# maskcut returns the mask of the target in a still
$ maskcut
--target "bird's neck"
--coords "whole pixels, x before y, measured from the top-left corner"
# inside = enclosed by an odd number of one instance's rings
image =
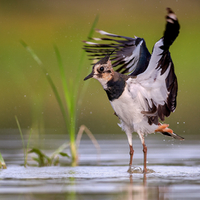
[[[107,87],[103,89],[105,90],[110,101],[112,101],[119,98],[122,94],[126,85],[126,82],[127,78],[123,75],[120,74],[116,72],[112,79],[107,82],[106,86]]]

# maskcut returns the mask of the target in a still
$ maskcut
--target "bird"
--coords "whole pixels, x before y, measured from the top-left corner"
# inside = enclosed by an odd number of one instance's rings
[[[83,48],[92,58],[94,60],[98,59],[99,61],[94,64],[92,68],[92,72],[83,79],[86,80],[92,78],[97,79],[101,84],[107,95],[115,114],[119,119],[121,129],[126,133],[130,151],[130,158],[128,172],[133,173],[133,169],[132,164],[134,151],[132,141],[132,133],[135,132],[138,134],[143,146],[143,154],[144,158],[143,163],[143,173],[147,173],[147,147],[145,143],[145,136],[152,133],[159,133],[180,140],[184,140],[184,138],[174,133],[172,129],[169,128],[169,124],[161,123],[175,110],[177,103],[176,99],[178,90],[178,85],[173,62],[169,50],[170,47],[179,34],[180,26],[176,15],[171,8],[167,8],[166,23],[163,35],[155,44],[151,54],[148,50],[144,39],[139,37],[127,37],[114,34],[98,29],[96,31],[102,35],[102,38],[90,38],[90,41],[82,41],[85,43]],[[91,42],[92,39],[96,42]]]

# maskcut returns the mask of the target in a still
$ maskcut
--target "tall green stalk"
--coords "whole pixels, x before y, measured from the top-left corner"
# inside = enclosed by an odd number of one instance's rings
[[[75,89],[70,87],[69,83],[66,82],[67,79],[66,79],[64,67],[62,61],[59,50],[58,50],[57,46],[54,45],[54,50],[55,50],[58,63],[59,67],[60,73],[63,89],[64,94],[65,98],[65,102],[67,107],[67,115],[66,121],[67,119],[66,124],[70,138],[70,147],[71,151],[72,165],[76,165],[77,159],[77,154],[75,141],[76,131],[76,110],[77,106],[76,103],[77,99],[76,98],[73,94],[73,92]]]
[[[27,49],[34,59],[42,69],[53,91],[58,103],[64,119],[69,134],[70,140],[70,144],[72,163],[73,166],[77,164],[77,159],[76,138],[76,123],[77,117],[78,99],[80,99],[83,95],[83,91],[85,91],[84,86],[82,89],[82,94],[79,89],[79,88],[82,81],[81,79],[81,75],[83,71],[84,67],[83,68],[83,63],[85,55],[85,52],[82,53],[80,61],[78,68],[77,73],[73,73],[77,75],[72,84],[66,81],[68,80],[65,74],[65,69],[63,64],[62,61],[60,53],[56,45],[54,45],[54,49],[56,54],[56,56],[58,63],[62,84],[65,100],[65,102],[63,103],[60,96],[58,91],[51,77],[43,65],[41,61],[32,49],[23,41],[21,41],[21,44]],[[94,21],[88,36],[88,38],[91,38],[93,34],[94,30],[95,27],[98,21],[98,16],[97,16]],[[88,84],[84,84],[85,88]],[[66,112],[65,107],[66,105],[67,110]]]
[[[70,84],[66,82],[65,72],[61,57],[58,48],[54,44],[54,50],[55,48],[56,55],[58,62],[63,88],[66,103],[68,110],[68,118],[69,122],[65,123],[69,125],[67,126],[70,138],[70,144],[72,160],[72,165],[76,165],[77,159],[76,140],[76,126],[77,112],[76,112],[78,105],[78,99],[79,99],[84,95],[81,92],[79,96],[79,88],[82,81],[81,79],[81,75],[83,71],[84,67],[83,68],[83,63],[85,55],[85,52],[82,53],[79,64],[78,69],[76,74],[77,74],[76,78],[74,80],[73,84],[69,85]],[[98,15],[97,15],[94,21],[88,36],[89,40],[91,38],[94,32],[95,27],[98,21]],[[85,84],[85,90],[84,87],[83,86],[82,91],[85,91],[87,85]],[[73,86],[74,87],[70,87],[68,86]]]

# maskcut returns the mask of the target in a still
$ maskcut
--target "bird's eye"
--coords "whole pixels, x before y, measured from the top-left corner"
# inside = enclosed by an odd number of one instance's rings
[[[99,69],[101,73],[102,72],[104,71],[104,67],[100,67]]]

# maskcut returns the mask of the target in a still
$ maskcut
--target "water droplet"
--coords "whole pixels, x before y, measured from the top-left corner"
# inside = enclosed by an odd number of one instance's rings
[[[179,124],[179,122],[176,123]]]
[[[26,97],[26,95],[23,96]]]

